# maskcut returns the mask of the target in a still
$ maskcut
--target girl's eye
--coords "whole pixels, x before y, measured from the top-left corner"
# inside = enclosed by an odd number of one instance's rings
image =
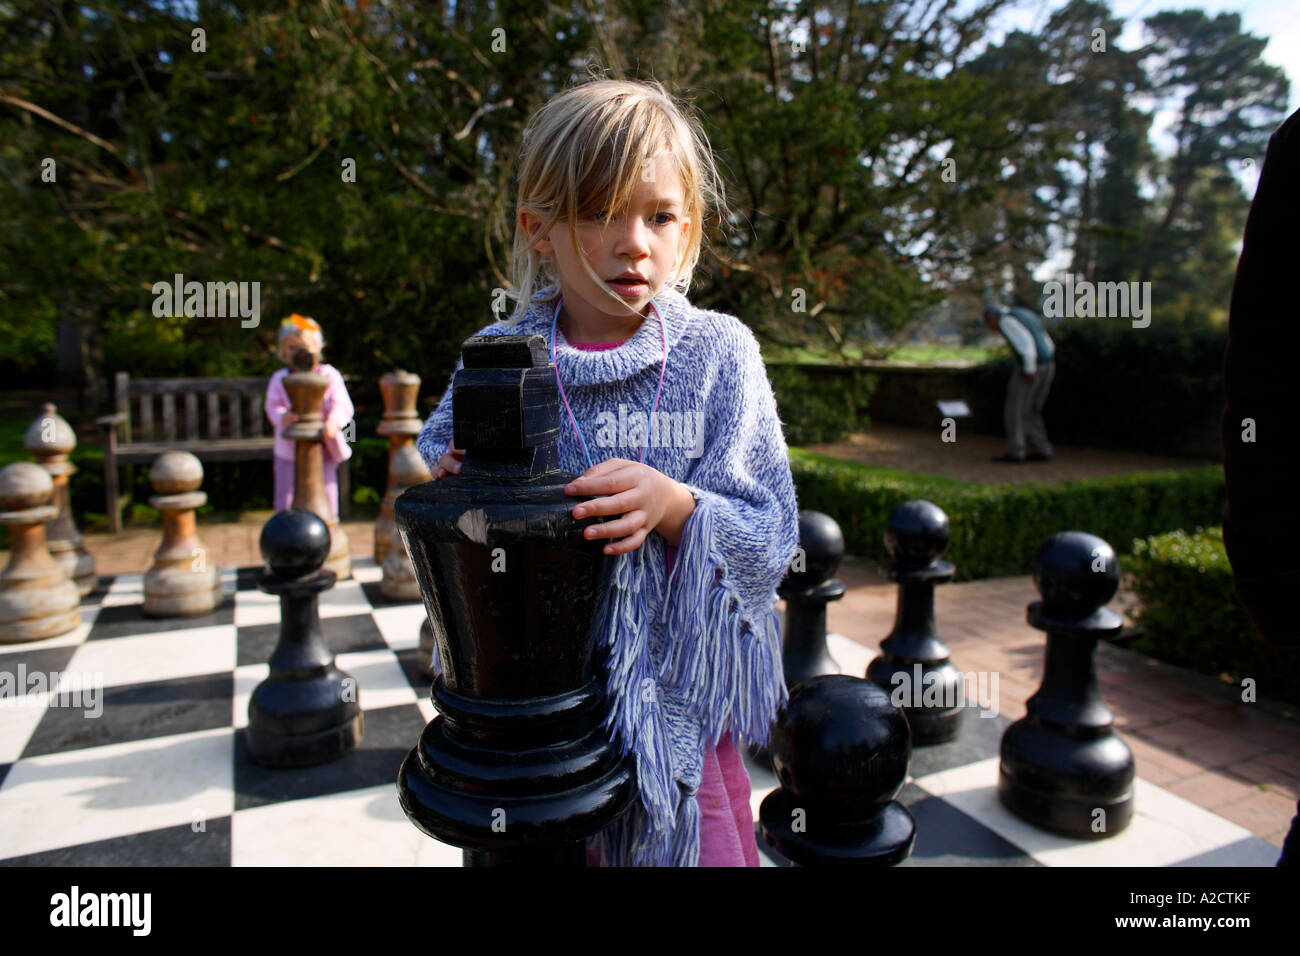
[[[665,221],[658,224],[660,225],[666,225],[675,219],[674,215],[670,213],[657,213],[655,218],[665,217]],[[608,210],[603,210],[589,217],[594,221],[601,221],[603,217],[608,216]]]

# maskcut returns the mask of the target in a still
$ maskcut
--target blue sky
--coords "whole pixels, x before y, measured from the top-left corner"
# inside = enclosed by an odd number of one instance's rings
[[[1111,0],[1110,8],[1129,23],[1118,41],[1122,47],[1131,48],[1141,44],[1143,35],[1140,19],[1167,10],[1200,9],[1211,15],[1223,12],[1236,12],[1242,16],[1243,29],[1250,34],[1270,40],[1263,54],[1264,61],[1284,69],[1291,84],[1289,113],[1300,108],[1300,0],[1198,0],[1194,3],[1177,0]],[[1007,29],[1031,29],[1044,23],[1052,11],[1063,5],[1064,0],[1023,0],[1016,8],[1005,13],[1000,21]]]
[[[1300,0],[1198,0],[1191,2],[1176,0],[1110,0],[1111,10],[1126,21],[1126,27],[1118,42],[1121,47],[1131,49],[1144,43],[1144,30],[1139,20],[1167,10],[1201,9],[1211,16],[1221,12],[1240,13],[1244,32],[1270,40],[1263,53],[1263,61],[1283,69],[1290,81],[1288,114],[1300,108]],[[997,20],[1004,30],[1021,29],[1032,31],[1046,22],[1051,13],[1063,5],[1064,0],[1023,0]],[[1174,142],[1166,133],[1174,117],[1170,111],[1156,112],[1152,130],[1153,147],[1166,154],[1173,151]],[[1263,158],[1261,153],[1253,167],[1239,170],[1237,176],[1248,196],[1253,196],[1257,184],[1258,170]]]

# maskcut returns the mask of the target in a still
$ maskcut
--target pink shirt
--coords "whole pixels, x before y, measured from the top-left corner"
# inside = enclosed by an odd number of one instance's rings
[[[704,750],[700,786],[697,794],[700,810],[700,849],[698,866],[760,866],[750,800],[751,785],[740,751],[731,736],[725,736],[715,747],[708,747]],[[623,342],[571,343],[575,349],[597,351],[619,347]],[[667,545],[667,574],[671,576],[678,548]],[[589,843],[587,858],[589,866],[599,866],[599,851]]]
[[[329,364],[322,363],[316,370],[330,379],[323,403],[323,417],[337,425],[334,437],[323,441],[326,464],[336,464],[351,457],[352,451],[342,431],[354,418],[354,407],[340,372]],[[275,458],[294,460],[296,442],[283,436],[282,418],[292,408],[283,381],[290,369],[286,367],[274,372],[268,384],[264,406],[265,412],[275,432],[274,453]]]

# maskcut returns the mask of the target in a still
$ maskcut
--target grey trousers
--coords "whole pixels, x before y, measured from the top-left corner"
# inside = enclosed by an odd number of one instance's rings
[[[1054,377],[1055,366],[1054,361],[1038,365],[1036,378],[1030,383],[1023,382],[1020,366],[1016,366],[1009,380],[1004,411],[1004,423],[1008,444],[1007,454],[1016,457],[1024,457],[1026,453],[1026,438],[1031,451],[1050,456],[1053,449],[1048,439],[1042,413],[1043,408]]]

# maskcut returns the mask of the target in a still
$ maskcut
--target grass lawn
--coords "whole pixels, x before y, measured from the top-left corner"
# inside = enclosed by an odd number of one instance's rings
[[[978,364],[987,361],[1004,349],[997,347],[955,346],[917,344],[904,346],[890,355],[888,361],[917,363],[938,362],[960,362]]]
[[[935,486],[953,489],[971,487],[971,484],[942,476],[869,465],[844,459],[812,452],[796,447],[789,448],[792,458],[809,462],[822,462],[852,469],[863,475],[883,481],[889,480],[913,482],[922,481]]]
[[[889,355],[887,362],[924,364],[934,362],[977,364],[987,361],[1005,349],[994,347],[915,344],[901,347]],[[839,358],[826,350],[764,348],[762,355],[769,362],[787,362],[840,364]],[[852,361],[862,361],[863,354],[861,349],[846,349],[845,356]]]

